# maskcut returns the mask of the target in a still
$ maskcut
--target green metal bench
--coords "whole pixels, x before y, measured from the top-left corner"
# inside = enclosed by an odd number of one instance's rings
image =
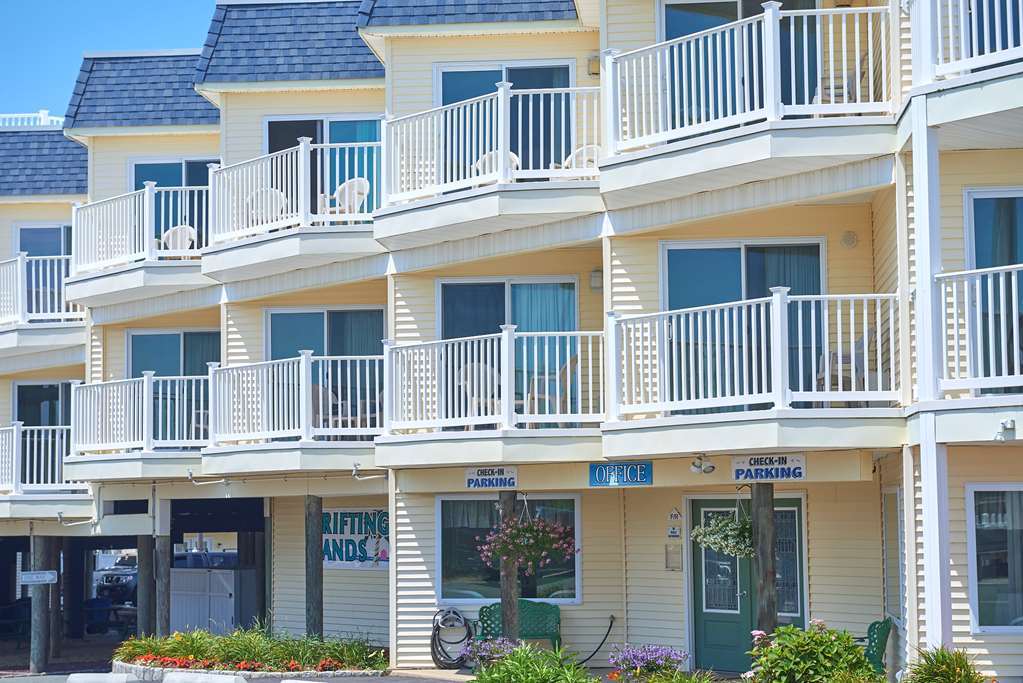
[[[878,674],[883,674],[885,670],[884,662],[888,641],[893,624],[891,618],[873,622],[868,626],[867,636],[855,639],[864,644],[864,653],[867,660]]]
[[[518,603],[519,617],[519,636],[521,640],[548,640],[555,649],[561,646],[560,625],[560,610],[556,605],[519,599]],[[500,603],[493,603],[480,608],[477,622],[476,639],[481,640],[494,639],[502,636],[502,615]]]

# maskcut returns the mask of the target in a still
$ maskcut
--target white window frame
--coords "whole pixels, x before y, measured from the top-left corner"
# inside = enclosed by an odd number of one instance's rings
[[[21,235],[23,231],[29,231],[35,229],[49,229],[58,228],[62,230],[65,226],[71,229],[71,221],[70,216],[66,222],[58,221],[31,221],[15,222],[12,226],[11,256],[16,256],[20,251]],[[61,251],[63,251],[63,242],[61,245]],[[71,254],[61,254],[68,257]]]
[[[264,359],[269,360],[271,356],[271,323],[272,315],[278,313],[323,313],[323,347],[326,354],[328,343],[327,313],[334,312],[376,310],[383,312],[384,334],[387,335],[387,314],[385,305],[371,304],[349,304],[341,306],[306,306],[284,307],[272,307],[264,308],[263,321]]]
[[[371,120],[382,121],[385,117],[384,112],[368,112],[362,113],[356,112],[354,113],[321,113],[299,114],[269,115],[263,117],[261,125],[262,129],[262,151],[263,155],[269,154],[269,126],[270,122],[294,121],[317,121],[321,126],[321,134],[324,138],[323,143],[327,142],[326,137],[329,132],[328,127],[330,122],[339,121],[367,121]]]
[[[132,356],[132,336],[165,335],[175,334],[180,338],[179,349],[179,366],[184,372],[184,347],[183,338],[184,334],[193,332],[222,334],[220,328],[196,327],[183,327],[179,328],[130,328],[125,330],[125,361],[124,378],[131,378]],[[221,351],[223,351],[223,338],[221,338]]]
[[[221,164],[222,160],[218,152],[207,155],[169,156],[163,157],[132,157],[127,160],[127,171],[126,176],[128,180],[127,192],[135,192],[136,176],[136,166],[143,164],[164,164],[179,163],[181,167],[182,181],[186,181],[186,164],[205,161],[209,163]],[[192,187],[205,187],[201,185]]]
[[[747,297],[746,248],[753,246],[818,246],[820,262],[820,291],[822,295],[828,294],[827,285],[828,278],[827,267],[827,239],[823,236],[809,237],[743,238],[724,240],[663,240],[659,242],[659,305],[661,311],[668,311],[669,290],[668,251],[680,249],[699,249],[736,248],[740,249],[740,276],[742,301]]]
[[[435,574],[436,578],[435,593],[436,603],[441,606],[481,606],[500,602],[499,598],[486,599],[462,598],[445,599],[443,595],[442,532],[442,502],[452,500],[487,500],[498,501],[498,494],[445,494],[435,496]],[[582,594],[583,550],[581,542],[582,536],[582,495],[577,493],[545,493],[528,495],[528,500],[574,500],[574,533],[577,551],[575,555],[575,598],[523,598],[535,602],[562,605],[575,605],[582,604]]]
[[[523,67],[564,66],[569,68],[569,87],[575,87],[576,81],[577,61],[573,58],[563,58],[561,59],[493,60],[473,61],[437,62],[433,63],[433,106],[437,107],[442,106],[442,80],[444,72],[471,71],[483,71],[500,69],[502,73],[501,80],[505,80],[507,76],[507,69]],[[498,90],[495,83],[494,91]]]
[[[75,380],[63,378],[65,379],[48,379],[12,380],[10,390],[11,422],[15,422],[19,420],[18,411],[18,388],[24,386],[37,386],[70,384]],[[63,413],[63,407],[61,398],[58,391],[58,410]],[[68,425],[53,425],[56,426],[70,426]]]
[[[906,623],[907,607],[905,521],[905,509],[902,489],[898,486],[891,486],[882,488],[882,553],[883,583],[885,591],[885,602],[884,606],[885,614],[890,617],[895,625],[901,628]],[[892,611],[887,603],[888,587],[887,569],[889,553],[893,551],[898,553],[898,581],[899,609],[897,614]],[[887,525],[884,518],[889,514],[896,514],[896,532],[898,536],[894,545],[887,535]],[[889,511],[886,502],[886,497],[892,495],[896,496],[895,510]]]
[[[435,309],[436,313],[435,338],[441,341],[443,328],[443,304],[442,293],[444,284],[484,284],[505,283],[505,324],[510,324],[512,311],[511,306],[511,286],[518,284],[573,284],[575,299],[575,330],[579,332],[580,324],[580,303],[579,280],[578,275],[552,275],[550,276],[476,276],[436,278],[435,287]],[[500,330],[495,330],[495,335]]]
[[[970,270],[976,269],[976,256],[974,200],[981,199],[1016,198],[1023,199],[1023,186],[1002,186],[1000,187],[974,187],[964,188],[963,192],[964,240],[966,255],[965,269]]]
[[[657,0],[656,5],[655,27],[656,33],[656,43],[666,42],[666,33],[665,10],[668,5],[697,4],[719,3],[726,0]],[[742,16],[742,4],[741,0],[736,0],[737,8],[737,15],[740,20],[750,18]],[[749,16],[756,16],[762,13],[762,11],[755,14]],[[820,7],[819,0],[815,4]]]
[[[983,626],[979,624],[978,615],[978,600],[977,581],[978,571],[976,559],[976,529],[975,496],[976,492],[1023,492],[1023,482],[1012,482],[996,483],[987,482],[983,483],[967,483],[965,487],[965,502],[967,541],[967,555],[968,567],[967,571],[970,624],[971,635],[995,634],[1005,634],[1018,635],[1023,634],[1023,625],[1017,626]]]

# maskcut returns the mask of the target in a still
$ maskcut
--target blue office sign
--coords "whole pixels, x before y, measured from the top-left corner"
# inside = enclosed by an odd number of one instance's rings
[[[624,463],[591,463],[589,467],[589,487],[618,487],[649,486],[653,484],[653,465],[651,461],[633,461]]]

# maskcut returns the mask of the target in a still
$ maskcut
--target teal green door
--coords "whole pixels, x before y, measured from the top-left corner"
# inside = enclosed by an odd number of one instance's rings
[[[721,672],[743,672],[750,668],[750,659],[747,653],[751,645],[750,633],[755,627],[755,610],[756,598],[752,574],[752,562],[748,559],[725,555],[692,543],[692,594],[695,660],[696,668]],[[779,615],[779,623],[804,625],[802,508],[801,499],[777,499],[775,510],[776,539],[775,550]],[[720,515],[734,516],[748,513],[749,500],[723,499],[698,499],[691,502],[692,525],[701,525]]]

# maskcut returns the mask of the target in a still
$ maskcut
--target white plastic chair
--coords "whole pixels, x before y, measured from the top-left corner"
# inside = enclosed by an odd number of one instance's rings
[[[827,360],[830,377],[825,377],[825,359],[822,353],[818,366],[817,383],[821,390],[837,391],[840,377],[843,391],[864,391],[878,387],[878,377],[876,369],[871,369],[865,364],[869,361],[868,354],[868,341],[874,337],[874,328],[868,328],[866,335],[859,338],[853,345],[851,354],[845,346],[842,351],[830,351]],[[851,376],[855,361],[855,377]]]
[[[339,185],[333,194],[323,197],[323,205],[321,213],[328,214],[349,215],[359,213],[365,204],[370,193],[371,188],[369,180],[363,177],[356,177],[347,180]]]
[[[173,227],[164,232],[160,240],[160,246],[162,250],[175,251],[183,251],[191,249],[196,244],[197,232],[191,225],[182,224]]]
[[[493,150],[483,154],[479,159],[473,163],[472,170],[474,175],[479,176],[497,172],[499,159],[497,150]],[[508,164],[511,171],[520,170],[520,161],[517,155],[512,152],[508,152]]]
[[[577,148],[566,157],[561,164],[552,163],[552,170],[562,169],[563,170],[588,170],[592,169],[594,173],[579,177],[582,179],[598,179],[597,175],[598,161],[602,152],[601,146],[596,144],[588,144]]]
[[[245,200],[245,212],[250,225],[259,225],[272,222],[283,215],[288,203],[287,197],[280,191],[275,188],[260,188],[250,193]]]

